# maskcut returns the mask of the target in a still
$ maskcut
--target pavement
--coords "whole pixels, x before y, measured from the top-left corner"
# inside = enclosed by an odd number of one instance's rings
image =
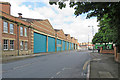
[[[120,63],[115,62],[114,57],[114,55],[112,54],[105,54],[94,52],[96,53],[90,53],[90,54],[92,57],[91,61],[90,59],[89,72],[88,70],[89,74],[89,77],[88,75],[89,79],[93,79],[92,80],[97,78],[108,79],[109,78],[115,80],[119,80],[120,78],[120,69],[119,71],[120,67]]]
[[[12,56],[4,57],[0,58],[0,62],[5,63],[13,61],[15,61],[23,59],[30,58],[38,56],[42,56],[50,54],[55,54],[57,52],[50,52],[48,53],[44,53],[36,54],[38,53],[34,54],[26,55],[16,56]]]

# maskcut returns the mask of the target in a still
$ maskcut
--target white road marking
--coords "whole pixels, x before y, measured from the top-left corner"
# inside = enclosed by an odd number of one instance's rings
[[[102,59],[98,59],[94,58],[93,60],[94,60],[98,61]]]
[[[87,76],[87,80],[89,80],[90,76],[90,63],[88,66]]]
[[[60,71],[55,74],[57,75],[61,73],[62,72]]]
[[[52,77],[48,80],[51,80],[55,77]]]
[[[66,69],[73,69],[71,68],[63,68],[62,70],[64,71]]]

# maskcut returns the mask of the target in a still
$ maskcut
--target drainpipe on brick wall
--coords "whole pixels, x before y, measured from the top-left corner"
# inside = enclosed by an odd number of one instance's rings
[[[18,49],[18,57],[19,55],[19,24],[17,24],[17,39],[18,45],[17,43]]]

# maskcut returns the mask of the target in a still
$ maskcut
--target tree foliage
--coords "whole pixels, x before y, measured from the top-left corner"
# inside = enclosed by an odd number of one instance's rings
[[[108,23],[111,19],[109,18],[110,19],[106,19],[108,15],[104,15],[102,19],[101,17],[101,19],[98,26],[100,27],[98,31],[98,33],[96,33],[96,34],[93,38],[92,42],[95,44],[96,43],[105,43],[114,42],[114,38],[113,40],[114,34],[114,29],[111,28]],[[98,39],[98,34],[100,36]],[[100,38],[100,39],[99,40],[99,38]]]
[[[97,17],[97,21],[101,22],[99,24],[100,29],[99,29],[98,33],[96,33],[92,41],[94,42],[92,43],[101,42],[99,43],[104,42],[111,42],[116,43],[116,46],[118,46],[118,50],[120,50],[120,2],[76,2],[74,1],[69,3],[70,7],[75,9],[74,15],[75,14],[77,16],[78,16],[84,13],[88,13],[87,14],[86,18],[90,18],[94,16],[95,16]],[[59,7],[60,9],[65,8],[66,4],[65,3],[66,0],[58,0],[58,2],[50,2],[51,5],[56,4],[54,5],[59,5]]]

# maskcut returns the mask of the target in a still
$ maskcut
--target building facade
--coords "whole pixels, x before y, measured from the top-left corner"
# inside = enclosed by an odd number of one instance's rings
[[[1,46],[0,46],[2,50],[2,55],[3,57],[8,56],[28,55],[36,53],[54,52],[62,51],[71,50],[77,49],[77,45],[78,43],[76,39],[75,38],[71,38],[70,35],[65,35],[62,29],[60,30],[53,29],[52,25],[50,24],[49,20],[45,19],[46,20],[40,19],[35,19],[27,18],[23,18],[21,13],[19,13],[19,17],[15,17],[10,14],[11,8],[9,7],[11,7],[10,3],[4,2],[0,2],[0,7],[1,5],[0,12],[0,38]]]

